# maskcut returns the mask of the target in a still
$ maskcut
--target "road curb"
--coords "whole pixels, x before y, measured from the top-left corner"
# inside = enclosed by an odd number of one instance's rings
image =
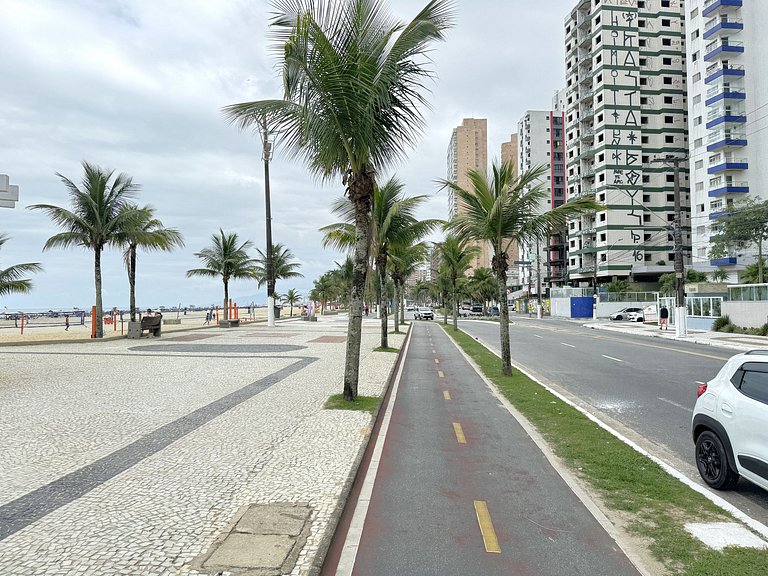
[[[581,324],[581,326],[589,329],[623,334],[633,336],[637,336],[667,340],[672,340],[676,342],[690,343],[695,344],[721,348],[725,349],[743,351],[753,349],[757,347],[744,344],[731,344],[711,339],[700,339],[696,338],[690,339],[687,338],[679,339],[675,337],[666,337],[665,335],[644,331],[628,331],[604,325],[586,324]]]

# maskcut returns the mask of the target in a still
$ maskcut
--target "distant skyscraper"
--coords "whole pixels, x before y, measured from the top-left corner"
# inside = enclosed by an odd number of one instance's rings
[[[687,48],[689,100],[688,105],[691,127],[690,166],[692,183],[693,251],[695,268],[704,269],[716,266],[731,273],[731,281],[738,281],[737,275],[746,265],[756,261],[756,248],[736,249],[726,257],[709,261],[710,238],[718,232],[718,220],[726,211],[729,204],[747,196],[760,200],[768,200],[768,163],[765,155],[768,149],[768,37],[764,33],[768,24],[768,0],[688,0],[688,39]]]
[[[467,174],[471,169],[487,172],[487,119],[464,119],[461,126],[456,127],[453,131],[447,154],[447,179],[456,183],[464,189],[472,189]],[[485,267],[490,267],[489,247],[484,242],[479,248],[479,255],[475,258],[472,268]],[[464,208],[461,202],[453,193],[449,191],[449,214],[452,218],[456,213],[460,213]]]
[[[567,199],[593,194],[603,209],[572,221],[568,224],[568,271],[571,282],[584,284],[616,277],[655,281],[660,274],[673,271],[673,241],[670,227],[674,220],[673,172],[668,166],[651,162],[656,158],[683,154],[688,150],[686,86],[684,9],[682,0],[579,0],[565,23],[567,85],[565,123],[566,129]],[[690,209],[688,170],[684,168],[681,177],[683,244],[690,247]]]

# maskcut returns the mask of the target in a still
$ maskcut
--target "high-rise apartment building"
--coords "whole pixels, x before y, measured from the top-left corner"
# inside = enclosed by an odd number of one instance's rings
[[[715,260],[709,260],[710,238],[718,232],[718,219],[723,216],[729,204],[742,198],[768,199],[768,163],[765,158],[768,147],[768,63],[763,58],[768,52],[768,36],[763,34],[768,23],[768,1],[761,0],[689,0],[685,6],[688,12],[687,40],[690,134],[690,166],[692,186],[692,244],[695,268],[705,269],[709,266],[717,266],[731,273],[730,280],[737,281],[738,272],[757,259],[754,247],[736,249],[726,257]]]
[[[674,222],[674,177],[671,168],[652,160],[685,154],[688,149],[684,9],[682,0],[580,0],[565,21],[567,83],[565,123],[566,131],[567,199],[593,194],[603,209],[568,222],[568,267],[570,280],[575,284],[586,284],[627,277],[640,281],[655,281],[660,274],[673,271],[674,250],[671,226]],[[690,247],[690,208],[688,172],[686,167],[681,174],[683,244]]]
[[[471,170],[487,171],[487,119],[463,119],[461,125],[454,129],[452,135],[447,154],[447,179],[456,183],[464,189],[471,189],[471,184],[466,174]],[[490,267],[490,251],[486,242],[478,246],[478,255],[473,262],[472,269],[483,267]],[[453,217],[456,213],[460,213],[464,209],[461,200],[449,190],[449,216]]]

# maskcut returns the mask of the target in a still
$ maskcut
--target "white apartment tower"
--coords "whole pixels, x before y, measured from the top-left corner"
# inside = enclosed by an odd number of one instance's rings
[[[577,285],[604,283],[615,278],[629,278],[636,281],[656,281],[661,273],[673,272],[674,250],[671,226],[674,221],[674,176],[670,166],[654,163],[653,159],[684,155],[688,149],[684,9],[682,0],[580,0],[566,19],[565,28],[567,89],[565,105],[567,200],[593,194],[602,209],[572,221],[568,225],[568,272],[570,281]],[[688,171],[686,166],[680,178],[684,246],[690,246],[690,220]]]
[[[768,69],[768,36],[763,34],[768,24],[768,0],[690,0],[685,4],[688,12],[687,45],[690,131],[690,166],[692,186],[693,250],[694,266],[703,270],[719,267],[731,273],[730,279],[737,282],[738,272],[757,259],[753,250],[740,250],[716,260],[709,260],[710,237],[718,232],[718,219],[723,216],[729,204],[747,196],[760,200],[768,199]]]

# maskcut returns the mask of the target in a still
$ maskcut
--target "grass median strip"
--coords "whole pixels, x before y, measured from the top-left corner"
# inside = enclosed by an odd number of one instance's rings
[[[343,394],[337,394],[329,397],[324,406],[325,409],[338,409],[358,411],[367,411],[371,413],[374,413],[381,398],[377,397],[365,396],[359,395],[355,402],[346,401],[343,396]]]
[[[503,376],[498,357],[465,333],[446,327],[447,331],[513,405],[535,426],[554,452],[581,478],[595,490],[608,509],[614,511],[629,531],[647,541],[650,551],[666,568],[668,574],[691,576],[765,576],[768,565],[768,551],[740,548],[727,548],[721,552],[709,549],[685,530],[684,525],[691,522],[734,521],[731,517],[703,496],[672,477],[650,459],[640,454],[517,370],[510,376]]]

